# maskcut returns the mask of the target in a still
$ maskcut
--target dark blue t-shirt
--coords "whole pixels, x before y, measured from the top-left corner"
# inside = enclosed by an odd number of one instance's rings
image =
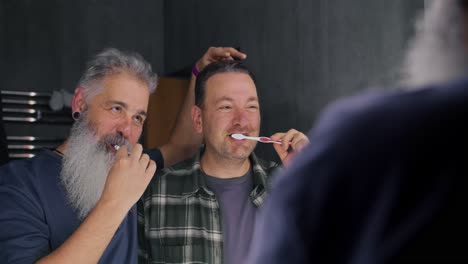
[[[164,168],[164,159],[160,150],[161,149],[155,148],[153,149],[145,150],[144,152],[149,155],[150,159],[151,159],[155,162],[157,166],[157,170]]]
[[[34,158],[26,160],[14,161],[0,168],[0,262],[5,263],[32,263],[49,254],[63,243],[75,230],[81,223],[72,207],[67,203],[67,199],[60,182],[61,156],[49,150],[44,150]],[[136,210],[134,206],[121,224],[100,260],[100,263],[137,263],[137,255]]]
[[[246,175],[237,178],[223,179],[205,175],[206,181],[208,188],[214,192],[220,206],[221,218],[223,234],[224,250],[224,263],[231,264],[243,263],[244,259],[247,255],[251,240],[255,223],[256,206],[252,202],[250,198],[250,194],[253,188],[253,176],[250,170]]]

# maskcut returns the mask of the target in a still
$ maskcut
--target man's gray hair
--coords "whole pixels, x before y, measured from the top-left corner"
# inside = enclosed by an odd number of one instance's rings
[[[156,88],[158,79],[157,74],[153,73],[151,65],[139,54],[135,52],[124,52],[114,48],[108,48],[99,53],[88,62],[86,70],[79,81],[78,86],[83,88],[86,101],[87,103],[96,95],[100,92],[103,87],[98,84],[107,76],[114,74],[125,72],[132,74],[138,79],[147,85],[150,93],[154,92]]]
[[[403,69],[403,84],[411,88],[417,87],[433,83],[450,81],[465,76],[468,68],[468,58],[464,47],[463,30],[463,11],[458,0],[444,0],[442,1],[431,1],[430,4],[420,16],[416,23],[416,32],[407,51]]]

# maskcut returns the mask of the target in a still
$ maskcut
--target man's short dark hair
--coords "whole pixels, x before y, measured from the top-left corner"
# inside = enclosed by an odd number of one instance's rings
[[[235,72],[244,73],[250,76],[255,83],[255,77],[246,66],[242,62],[238,61],[230,60],[225,61],[221,61],[212,63],[206,66],[198,75],[196,80],[195,89],[195,105],[201,108],[203,105],[205,94],[206,83],[209,78],[216,74],[220,73]]]

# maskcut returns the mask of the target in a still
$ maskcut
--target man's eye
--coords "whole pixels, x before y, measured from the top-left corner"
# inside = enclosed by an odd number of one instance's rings
[[[231,109],[231,106],[221,106],[220,109],[223,110],[227,110]]]
[[[122,110],[123,109],[119,106],[114,106],[116,107],[112,107],[111,110],[116,113],[120,113]]]
[[[259,106],[257,105],[248,105],[246,109],[247,109],[247,111],[253,112],[257,112],[259,110]]]
[[[139,124],[143,124],[144,122],[144,118],[141,116],[135,116],[134,118],[137,123]]]

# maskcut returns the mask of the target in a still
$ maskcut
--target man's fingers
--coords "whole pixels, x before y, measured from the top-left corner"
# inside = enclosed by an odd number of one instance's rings
[[[242,59],[246,59],[247,57],[247,55],[246,54],[239,51],[233,48],[225,48],[227,52],[229,55],[229,57],[233,58]]]
[[[282,148],[281,145],[276,144],[272,144],[274,148],[281,160],[283,160],[283,158],[287,155],[287,151],[286,153]]]
[[[141,154],[141,157],[139,161],[142,166],[144,166],[145,169],[147,167],[150,160],[149,156],[147,154],[143,154],[142,156]]]
[[[283,143],[280,145],[277,146],[283,149],[283,151],[287,151],[289,148],[289,144],[291,135],[288,135],[288,132],[289,134],[291,130],[286,133],[275,133],[274,135],[270,136],[271,139],[276,141],[280,141]]]
[[[276,141],[281,140],[283,136],[285,133],[276,133],[270,136],[271,139]]]
[[[225,57],[230,56],[229,53],[225,48],[221,47],[210,47],[206,54],[210,58],[215,59],[213,58]]]
[[[133,148],[131,153],[130,156],[133,160],[138,161],[140,160],[142,154],[143,148],[141,144],[136,144]]]
[[[215,59],[217,58],[218,60],[223,59],[231,59],[235,58],[240,59],[244,59],[248,56],[247,55],[231,47],[211,47],[208,51],[207,53],[209,57],[208,59]]]
[[[298,133],[299,133],[298,131],[294,129],[290,129],[287,133],[286,132],[282,139],[282,146],[285,151],[289,148],[289,144],[297,134]]]
[[[283,151],[287,151],[289,149],[290,145],[294,151],[299,151],[303,149],[309,142],[309,141],[306,135],[294,129],[290,129],[288,132],[284,133],[276,133],[270,137],[273,140],[281,140],[282,142],[281,147]]]
[[[294,150],[297,151],[301,151],[309,142],[308,138],[303,133],[299,132],[297,136],[293,138],[292,144],[291,144]]]
[[[116,160],[119,160],[123,158],[128,157],[128,150],[126,145],[122,145],[121,147],[120,145],[116,153]],[[115,149],[115,146],[114,147]]]
[[[146,176],[152,178],[154,174],[156,171],[157,167],[156,163],[152,160],[149,160],[149,162],[145,172]]]
[[[231,47],[210,47],[205,53],[196,63],[196,67],[198,71],[202,71],[206,66],[212,63],[217,61],[221,61],[239,59],[244,59],[248,56],[247,55]]]

